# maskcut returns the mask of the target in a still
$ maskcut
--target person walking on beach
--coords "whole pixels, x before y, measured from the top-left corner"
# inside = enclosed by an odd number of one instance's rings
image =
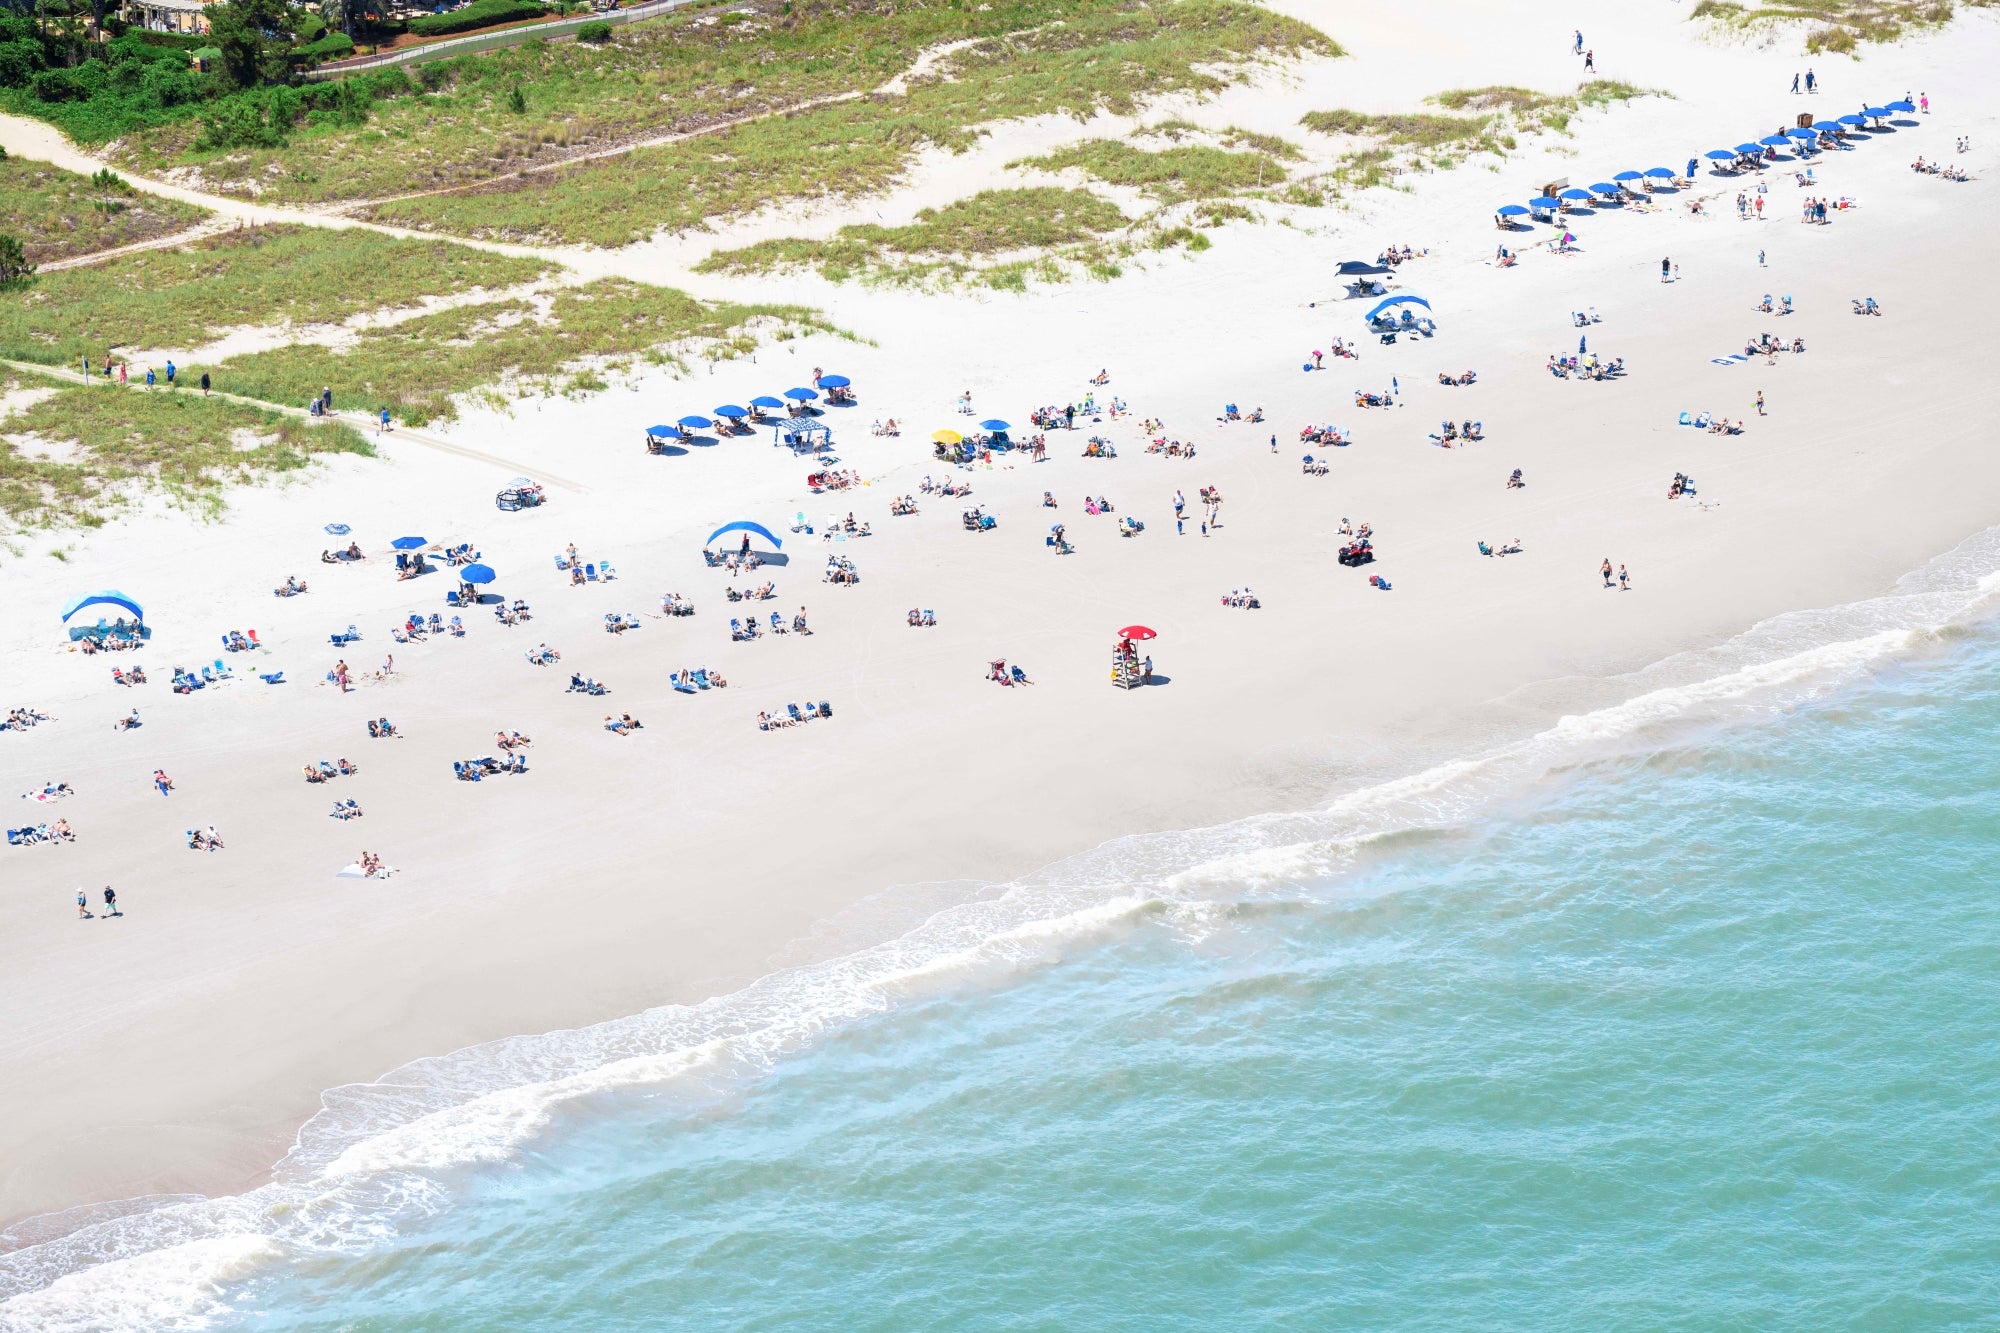
[[[1800,91],[1800,75],[1795,71],[1792,81],[1791,88],[1792,94],[1797,95]]]
[[[1183,514],[1185,503],[1183,493],[1177,488],[1173,500],[1173,506],[1177,519],[1181,518]]]
[[[1813,93],[1816,89],[1816,77],[1812,69],[1809,67],[1805,76],[1805,87],[1808,94]]]
[[[104,911],[106,919],[122,916],[122,912],[116,907],[116,896],[115,889],[108,885],[103,890]]]
[[[1066,429],[1074,429],[1074,420],[1076,412],[1075,405],[1071,404],[1065,407]]]
[[[1669,282],[1671,270],[1671,263],[1670,258],[1663,258],[1661,264],[1661,283]]]
[[[1766,266],[1766,252],[1760,248],[1757,258],[1760,266]]]
[[[1574,38],[1574,52],[1581,53],[1584,49],[1584,41],[1582,32],[1579,28],[1575,33]]]
[[[1766,416],[1765,407],[1765,399],[1763,391],[1759,389],[1756,394],[1756,406],[1757,414],[1761,417]]]
[[[1584,68],[1585,72],[1594,72],[1594,50],[1584,52]]]
[[[87,908],[87,893],[80,886],[76,897],[79,919],[92,919],[93,915]]]
[[[1930,107],[1927,93],[1920,94],[1919,103],[1922,114],[1926,115],[1930,114]]]
[[[390,410],[385,406],[380,411],[379,418],[378,435],[387,432],[390,427]]]
[[[1625,567],[1621,562],[1618,572],[1618,581],[1620,590],[1629,590],[1629,575]]]
[[[1316,371],[1324,368],[1322,365],[1323,352],[1316,348],[1312,353],[1313,363],[1313,367]]]
[[[1604,587],[1609,588],[1613,586],[1612,565],[1607,556],[1603,561],[1600,570],[1603,580]]]
[[[1398,378],[1392,374],[1392,396],[1400,396],[1400,387]]]

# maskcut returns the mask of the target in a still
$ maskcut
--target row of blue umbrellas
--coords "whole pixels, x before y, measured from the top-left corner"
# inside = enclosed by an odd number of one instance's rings
[[[649,436],[678,439],[686,438],[686,432],[709,428],[716,423],[710,418],[695,413],[681,417],[674,425],[660,425],[649,428]],[[786,400],[803,404],[816,400],[821,396],[813,388],[795,387],[785,391],[782,398],[766,395],[751,399],[751,407],[762,409],[781,409],[787,406]],[[712,410],[715,418],[739,420],[750,415],[750,410],[740,405],[726,404]],[[842,375],[823,375],[816,381],[823,389],[847,388],[852,381]]]
[[[1783,133],[1767,136],[1756,143],[1739,143],[1733,150],[1713,149],[1705,155],[1712,160],[1733,160],[1741,156],[1759,157],[1763,147],[1785,147],[1797,141],[1813,141],[1823,134],[1836,132],[1843,127],[1864,125],[1870,119],[1880,119],[1896,112],[1912,112],[1917,108],[1908,101],[1899,99],[1880,107],[1864,107],[1861,113],[1851,113],[1830,121],[1816,122],[1809,127],[1793,127]],[[1609,197],[1623,193],[1624,183],[1646,179],[1672,179],[1676,174],[1666,167],[1655,167],[1642,172],[1630,170],[1618,173],[1608,182],[1566,189],[1553,196],[1538,196],[1526,206],[1513,203],[1503,205],[1495,211],[1502,217],[1520,216],[1536,209],[1556,208],[1563,201],[1586,201],[1598,196]]]

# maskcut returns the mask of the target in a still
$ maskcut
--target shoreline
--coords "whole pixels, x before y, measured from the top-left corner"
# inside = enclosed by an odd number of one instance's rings
[[[579,478],[593,490],[520,515],[495,515],[489,465],[384,439],[381,461],[337,461],[298,484],[237,495],[224,522],[196,528],[152,501],[55,561],[9,561],[7,677],[59,721],[7,739],[19,781],[70,780],[79,845],[9,853],[26,892],[0,906],[13,946],[0,992],[17,1020],[0,1054],[17,1092],[0,1095],[0,1219],[29,1220],[94,1197],[238,1191],[264,1181],[321,1095],[442,1052],[728,996],[931,902],[1243,820],[1310,824],[1309,801],[1369,790],[1416,752],[1461,756],[1539,731],[1673,654],[1727,645],[1792,610],[1865,601],[1994,525],[2000,467],[1958,423],[1980,419],[1990,339],[1979,330],[1941,347],[1907,313],[1939,266],[1958,275],[1965,309],[1992,309],[1973,184],[1948,194],[1902,167],[1948,133],[1941,122],[1827,165],[1828,190],[1864,200],[1832,229],[1671,215],[1583,222],[1584,256],[1532,255],[1510,274],[1480,262],[1494,236],[1474,198],[1508,189],[1467,169],[1358,209],[1352,248],[1429,240],[1433,252],[1394,276],[1437,302],[1440,338],[1302,377],[1297,352],[1357,327],[1356,309],[1308,305],[1299,276],[1342,256],[1325,236],[1230,228],[1198,263],[1164,263],[1113,283],[999,299],[843,289],[798,276],[749,285],[809,300],[876,346],[818,337],[676,380],[653,373],[581,401],[528,400],[507,416],[476,408],[436,435]],[[1190,465],[1143,455],[1122,419],[1115,462],[1078,460],[1083,432],[1051,432],[1051,463],[973,471],[974,499],[1004,520],[995,535],[957,532],[956,503],[925,496],[917,519],[889,518],[885,502],[944,472],[922,442],[963,385],[1002,417],[1081,393],[1106,361],[1114,391],[1201,448]],[[211,658],[218,631],[256,624],[296,687],[108,698],[100,663],[51,652],[45,613],[76,587],[134,583],[161,629],[145,665]],[[373,665],[392,615],[441,604],[442,578],[399,590],[381,571],[383,543],[403,530],[481,543],[538,620],[516,631],[474,622],[465,640],[396,649],[397,674],[345,698],[318,686],[328,626],[364,624],[357,664]],[[873,484],[818,497],[760,436],[665,460],[639,454],[641,424],[803,382],[815,362],[855,377],[864,405],[833,416],[845,461]],[[748,515],[786,537],[778,610],[811,605],[813,638],[730,644],[721,577],[692,554],[715,524]],[[1744,307],[1764,285],[1797,294],[1809,354],[1775,369],[1707,365],[1762,318]],[[1606,309],[1590,339],[1635,368],[1616,384],[1544,384],[1541,356],[1565,345],[1564,303]],[[517,654],[545,638],[649,725],[620,739]],[[1152,623],[1166,688],[1116,696],[1100,675],[1114,627]],[[1670,117],[1716,112],[1684,105],[1593,120],[1566,149],[1594,162],[1630,155]],[[453,784],[448,759],[485,750],[496,725],[535,735],[528,782]],[[1377,594],[1330,559],[1340,515],[1374,521],[1394,593]],[[61,919],[71,883],[117,882],[128,915],[110,949]],[[1780,415],[1727,442],[1675,428],[1674,412],[1738,404],[1761,384]],[[1167,493],[1215,483],[1229,499],[1215,538],[1174,537]],[[540,561],[586,538],[622,578],[574,595]],[[1307,421],[1355,430],[1327,478],[1300,476],[1294,434]],[[758,708],[807,695],[834,701],[831,722],[774,735],[753,729]],[[374,558],[354,571],[311,564],[331,520],[350,522]],[[1040,491],[1059,490],[1080,554],[1057,562],[1040,547]],[[784,531],[851,508],[878,534],[837,549]],[[1483,418],[1489,443],[1444,453],[1422,438],[1438,412]],[[324,752],[359,759],[361,777],[318,790],[289,775]],[[706,662],[731,676],[731,689],[683,701],[663,673]],[[359,846],[382,850],[401,873],[379,885],[330,878]],[[1394,373],[1416,411],[1357,412],[1348,395]],[[1079,509],[1086,488],[1149,524],[1129,543]],[[1659,498],[1678,468],[1724,505],[1699,513]],[[209,858],[176,847],[186,821],[220,824],[230,848]],[[1634,567],[1636,592],[1608,600],[1593,580],[1599,554]],[[859,588],[830,590],[814,571],[833,548],[863,565]],[[982,663],[1003,653],[1039,682],[1026,692],[987,685]],[[110,733],[109,717],[136,703],[149,713],[141,750]],[[1224,398],[1268,409],[1265,428],[1211,423]],[[412,735],[386,747],[361,737],[359,721],[386,712]],[[667,590],[693,595],[701,611],[685,625],[651,612]],[[1962,76],[1994,41],[1985,22],[1960,28]],[[326,798],[366,800],[364,829],[329,823]],[[1266,599],[1259,612],[1222,610],[1218,595],[1247,581]],[[161,764],[182,788],[164,808],[137,779]],[[1479,560],[1472,543],[1519,535],[1524,558]],[[602,612],[642,614],[637,635],[592,633]],[[268,587],[301,570],[315,592],[273,605]],[[1853,321],[1844,300],[1875,292],[1892,317]],[[1683,285],[1652,280],[1662,248],[1685,258]],[[1430,377],[1470,365],[1480,385],[1444,391]],[[908,630],[910,604],[939,607],[938,631]],[[1925,41],[1852,67],[1916,63]],[[909,423],[895,441],[866,434],[878,414]],[[1757,244],[1782,254],[1778,278],[1749,261]],[[1512,466],[1530,472],[1525,494],[1500,488]],[[1527,157],[1503,165],[1504,182],[1535,174]]]

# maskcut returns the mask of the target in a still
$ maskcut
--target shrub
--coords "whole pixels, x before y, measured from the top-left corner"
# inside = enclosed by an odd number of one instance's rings
[[[33,274],[36,266],[26,258],[21,241],[10,235],[0,234],[0,286],[11,285]]]
[[[594,20],[580,25],[576,34],[578,41],[593,44],[605,44],[612,40],[612,25],[604,20]]]
[[[542,17],[546,10],[539,0],[474,0],[470,4],[446,14],[423,15],[409,21],[407,28],[409,32],[422,37],[438,37],[495,25]]]
[[[82,100],[87,94],[81,83],[69,69],[47,69],[39,72],[33,76],[32,85],[34,96],[40,101],[47,103],[60,103],[75,100]]]
[[[342,33],[331,33],[294,49],[292,55],[296,58],[317,62],[342,59],[354,55],[355,45],[351,38]]]
[[[39,43],[22,40],[0,43],[0,87],[18,87],[28,84],[43,64],[43,53]]]

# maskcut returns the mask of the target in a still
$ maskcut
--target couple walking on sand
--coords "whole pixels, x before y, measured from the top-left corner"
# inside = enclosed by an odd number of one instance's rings
[[[1607,557],[1603,560],[1600,569],[1604,587],[1608,589],[1614,586],[1612,563]],[[1629,575],[1625,566],[1620,564],[1617,569],[1615,584],[1621,590],[1630,590]]]

